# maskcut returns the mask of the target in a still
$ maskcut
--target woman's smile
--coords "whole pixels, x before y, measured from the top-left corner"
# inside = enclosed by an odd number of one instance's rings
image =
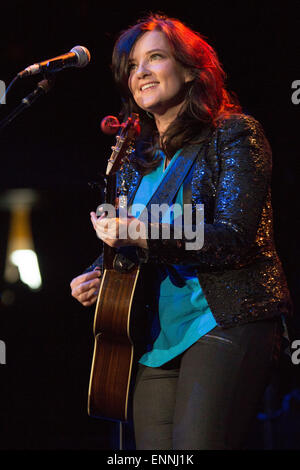
[[[143,92],[148,91],[152,89],[157,87],[159,83],[160,82],[151,82],[141,86],[140,89]]]

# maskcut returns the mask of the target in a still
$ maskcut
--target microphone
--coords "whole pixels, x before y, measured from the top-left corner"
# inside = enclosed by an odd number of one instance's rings
[[[69,52],[51,59],[46,60],[42,62],[36,63],[26,68],[22,71],[18,73],[17,77],[22,78],[28,76],[37,74],[41,72],[57,72],[65,68],[70,67],[77,67],[82,68],[86,66],[90,61],[91,57],[90,53],[88,49],[82,46],[75,46]]]
[[[29,95],[22,99],[22,100],[18,107],[13,110],[5,119],[0,122],[0,131],[6,126],[12,122],[22,111],[29,107],[41,96],[49,92],[53,86],[54,82],[53,78],[45,79],[38,83],[37,88]]]

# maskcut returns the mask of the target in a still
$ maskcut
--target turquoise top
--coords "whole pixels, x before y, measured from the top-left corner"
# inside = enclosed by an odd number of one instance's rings
[[[217,325],[202,290],[194,268],[189,266],[175,265],[170,266],[162,265],[159,269],[160,282],[158,306],[159,324],[159,331],[151,349],[142,356],[139,362],[150,367],[158,367],[180,354]],[[164,172],[164,158],[156,169],[143,177],[134,198],[131,210],[132,215],[138,217],[141,210],[141,205],[145,206],[155,191],[166,172],[170,170],[176,158],[180,154],[180,149],[174,156]],[[182,207],[183,203],[183,190],[182,185],[174,202]],[[163,217],[162,222],[170,222],[170,215],[168,210]]]

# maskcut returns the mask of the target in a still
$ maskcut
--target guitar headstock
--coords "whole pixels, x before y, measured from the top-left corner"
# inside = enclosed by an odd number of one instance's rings
[[[108,127],[120,128],[121,129],[120,133],[116,136],[116,144],[112,148],[112,153],[108,161],[106,172],[106,175],[113,174],[117,172],[122,166],[129,154],[133,151],[134,147],[135,141],[140,132],[139,115],[134,112],[124,123],[120,124],[116,124],[117,120],[115,117],[113,125],[108,124]],[[101,124],[102,130],[105,126],[104,119]],[[108,118],[112,121],[112,117],[110,115]]]

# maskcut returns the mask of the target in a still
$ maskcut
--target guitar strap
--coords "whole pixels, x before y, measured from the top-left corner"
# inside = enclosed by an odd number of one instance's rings
[[[153,216],[151,219],[152,222],[159,222],[166,211],[168,207],[172,205],[179,190],[197,157],[202,149],[204,142],[188,145],[177,157],[171,168],[163,178],[155,192],[149,200],[145,209],[139,217],[140,220],[143,220],[143,216],[146,211],[151,213],[151,205],[161,205],[160,216],[160,220],[153,220]]]
[[[151,214],[151,222],[159,222],[162,218],[167,209],[171,206],[175,199],[176,195],[202,149],[207,139],[203,139],[201,142],[187,145],[178,156],[170,169],[163,178],[155,192],[150,199],[139,217],[140,220],[148,221],[148,215]],[[115,257],[113,265],[115,269],[121,272],[128,272],[137,263],[136,254],[136,250],[131,247],[124,247],[126,248],[121,248]],[[153,215],[151,212],[151,205],[153,205],[156,204],[160,206],[159,216],[159,220],[154,220]],[[131,195],[130,202],[131,203],[135,195]]]

